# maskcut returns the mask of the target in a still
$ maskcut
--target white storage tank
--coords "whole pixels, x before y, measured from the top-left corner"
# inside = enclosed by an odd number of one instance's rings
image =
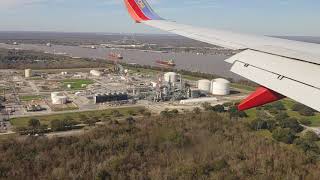
[[[211,81],[206,79],[201,79],[203,80],[199,80],[198,83],[198,89],[205,92],[210,92],[211,86]]]
[[[102,75],[102,72],[101,72],[97,70],[91,70],[90,73],[92,76],[98,76],[98,77]]]
[[[51,95],[51,99],[52,99],[60,95],[62,93],[58,92],[52,92]]]
[[[212,80],[211,89],[211,93],[214,95],[229,95],[230,93],[230,81],[229,81],[225,79],[220,78]]]
[[[52,99],[52,104],[56,105],[60,105],[68,103],[67,102],[67,97],[65,96],[57,96]]]
[[[32,77],[32,70],[30,69],[25,69],[25,77],[28,78]]]
[[[177,82],[178,77],[177,73],[173,72],[167,72],[169,73],[165,73],[164,76],[164,81],[167,82],[171,82],[172,83]]]

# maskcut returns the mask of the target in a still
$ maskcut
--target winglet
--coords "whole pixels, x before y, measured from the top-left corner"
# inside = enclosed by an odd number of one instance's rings
[[[146,0],[124,0],[124,2],[131,17],[137,22],[139,22],[151,20],[161,20],[162,18],[154,12],[150,5],[149,4]]]
[[[248,97],[238,106],[238,110],[242,111],[250,109],[256,107],[279,100],[285,98],[284,96],[276,92],[264,87],[258,87],[257,90]]]

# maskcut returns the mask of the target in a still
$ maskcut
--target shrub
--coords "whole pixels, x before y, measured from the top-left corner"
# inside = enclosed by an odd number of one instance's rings
[[[273,131],[272,136],[275,140],[288,144],[292,144],[296,137],[294,131],[290,130],[292,129],[286,128],[278,128]]]
[[[215,112],[219,112],[220,113],[225,112],[224,106],[222,105],[217,105],[213,107],[212,106],[212,110]]]
[[[301,126],[297,119],[293,118],[286,118],[288,119],[280,120],[279,123],[280,127],[285,128],[289,128],[295,132],[298,133],[302,131],[303,131],[304,128]]]
[[[306,119],[300,119],[299,122],[304,125],[307,126],[311,125],[312,123],[310,120]]]

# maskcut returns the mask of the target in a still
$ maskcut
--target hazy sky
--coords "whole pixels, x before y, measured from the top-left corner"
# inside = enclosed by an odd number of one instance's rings
[[[152,0],[151,3],[156,11],[164,17],[170,19],[183,23],[206,27],[213,27],[223,29],[269,35],[299,35],[320,36],[320,0]],[[76,32],[118,32],[159,33],[160,31],[137,24],[132,21],[127,14],[124,6],[122,0],[0,0],[0,31],[14,30],[19,31],[53,31]]]

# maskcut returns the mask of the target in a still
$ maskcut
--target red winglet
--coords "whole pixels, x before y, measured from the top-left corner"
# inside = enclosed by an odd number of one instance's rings
[[[143,19],[139,17],[128,1],[129,0],[126,0],[124,1],[128,11],[131,16],[136,22],[140,22],[144,20]]]
[[[247,110],[252,108],[261,106],[265,104],[270,103],[284,98],[286,97],[274,91],[264,87],[258,87],[257,90],[248,97],[238,106],[238,110],[241,111]]]

